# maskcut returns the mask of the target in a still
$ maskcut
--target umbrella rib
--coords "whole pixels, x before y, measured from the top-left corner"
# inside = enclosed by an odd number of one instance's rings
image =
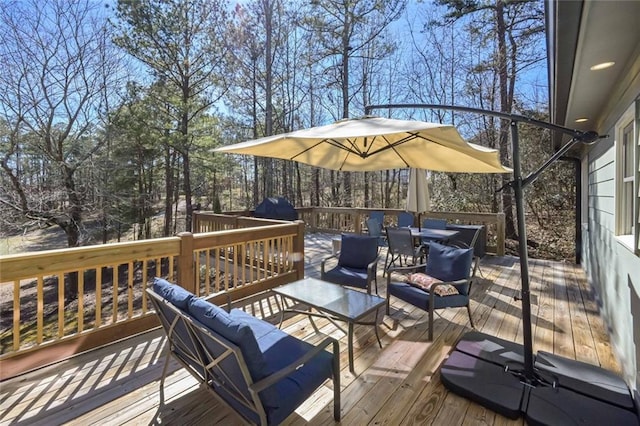
[[[363,158],[365,158],[379,153],[387,150],[392,149],[405,164],[408,168],[409,166],[408,162],[404,158],[396,149],[397,146],[403,144],[412,140],[416,138],[421,138],[426,139],[416,133],[409,133],[407,136],[398,141],[391,143],[384,136],[382,137],[387,144],[381,148],[371,152],[366,152]]]
[[[350,148],[348,147],[340,141],[333,139],[325,139],[325,141],[333,146],[337,147],[346,151],[350,153],[352,153],[362,157],[365,153],[364,153],[358,149],[357,144],[350,139],[349,140],[348,138],[344,140],[352,147]]]
[[[298,157],[324,143],[327,143],[333,146],[351,153],[361,156],[361,152],[357,150],[352,149],[344,145],[338,141],[334,139],[323,139],[315,144],[306,148],[290,158],[290,160],[294,160]],[[350,145],[356,147],[353,143],[349,141]]]

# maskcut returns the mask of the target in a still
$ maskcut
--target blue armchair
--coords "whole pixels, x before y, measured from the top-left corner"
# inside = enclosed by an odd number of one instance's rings
[[[477,266],[477,258],[474,262],[473,248],[463,248],[444,245],[431,241],[426,265],[417,265],[413,267],[396,267],[388,269],[387,280],[387,315],[390,315],[390,298],[393,296],[422,309],[428,311],[429,323],[429,340],[433,340],[433,315],[435,310],[452,307],[466,307],[472,329],[474,327],[470,307],[470,290]],[[397,281],[397,275],[392,272],[404,274],[415,272],[425,273],[427,277],[435,281],[427,291],[414,283],[410,282],[412,277],[406,282]],[[441,295],[437,294],[448,285],[454,287],[457,294]]]
[[[378,237],[374,236],[351,234],[342,234],[341,249],[339,254],[330,256],[322,260],[321,265],[321,279],[330,282],[342,285],[366,289],[370,295],[371,289],[372,282],[375,286],[376,295],[378,293],[377,282],[376,278],[378,257]],[[327,270],[327,261],[333,258],[337,258],[337,265],[331,269]]]

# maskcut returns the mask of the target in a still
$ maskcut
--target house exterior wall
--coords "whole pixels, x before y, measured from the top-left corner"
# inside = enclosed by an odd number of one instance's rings
[[[618,105],[606,119],[607,127],[599,130],[600,134],[610,135],[593,147],[583,159],[583,184],[587,184],[583,192],[584,202],[588,207],[582,218],[583,240],[583,265],[590,284],[596,293],[603,317],[607,325],[613,347],[623,370],[623,377],[634,390],[640,389],[640,258],[629,245],[616,235],[616,204],[618,200],[616,177],[617,170],[616,133],[615,124],[622,115],[619,111],[623,111],[636,101],[627,99],[627,105]],[[634,87],[636,99],[640,93],[640,88]],[[638,179],[636,174],[635,190],[638,194]]]

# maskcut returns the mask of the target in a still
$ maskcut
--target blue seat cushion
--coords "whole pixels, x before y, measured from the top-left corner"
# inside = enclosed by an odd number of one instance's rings
[[[427,274],[446,282],[454,281],[469,278],[471,265],[473,257],[473,248],[460,248],[443,245],[435,242],[430,242],[426,270]],[[467,295],[469,288],[463,289],[462,294]]]
[[[176,307],[182,310],[187,310],[188,304],[191,299],[194,298],[194,295],[180,286],[173,284],[164,279],[156,277],[153,284],[153,291],[160,296],[168,301]]]
[[[279,381],[272,386],[260,392],[260,399],[265,407],[270,424],[279,424],[318,388],[332,373],[331,354],[325,351],[288,376]],[[288,334],[271,324],[255,317],[239,309],[233,309],[230,314],[232,318],[245,323],[252,329],[265,362],[267,371],[271,373],[285,367],[315,347]]]
[[[288,376],[279,381],[273,386],[260,393],[261,399],[266,408],[269,424],[279,424],[285,419],[305,400],[332,375],[332,354],[327,351],[323,351]],[[260,348],[263,352],[265,361],[269,370],[276,371],[290,364],[303,355],[314,348],[312,345],[287,334],[276,328],[271,332],[261,337],[258,342]]]
[[[223,309],[213,304],[202,299],[194,298],[189,303],[189,313],[204,325],[227,340],[239,347],[241,351],[250,373],[253,380],[258,381],[271,373],[267,368],[255,336],[250,326],[244,321],[232,316]]]
[[[424,310],[428,310],[431,299],[430,294],[407,283],[393,282],[389,284],[387,291],[392,295],[400,299]],[[467,305],[469,299],[467,295],[458,294],[460,295],[437,296],[433,298],[434,308],[439,309],[449,307],[461,307]]]
[[[366,269],[368,265],[376,259],[378,250],[378,237],[354,234],[342,234],[340,253],[338,262],[341,266],[359,269]]]
[[[350,268],[339,265],[324,273],[323,280],[342,285],[343,285],[361,288],[367,288],[367,282],[368,278],[367,269],[360,269]]]

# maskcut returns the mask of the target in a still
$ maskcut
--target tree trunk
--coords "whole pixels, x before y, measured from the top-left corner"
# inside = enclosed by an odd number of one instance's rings
[[[171,228],[173,219],[172,200],[173,202],[174,178],[173,165],[175,157],[170,146],[167,144],[165,152],[165,196],[164,217],[163,236],[167,237],[171,235]]]
[[[304,202],[302,192],[302,183],[301,174],[300,170],[299,165],[296,161],[294,164],[296,176],[296,182],[297,204],[294,204],[294,206],[300,206],[300,207],[304,206]]]
[[[265,46],[265,105],[265,136],[269,136],[273,134],[273,88],[272,45],[273,29],[272,25],[273,11],[273,6],[270,0],[263,0],[263,5],[265,16],[265,31],[266,35]],[[273,165],[273,160],[269,158],[265,159],[266,166],[265,171],[265,196],[269,197],[274,196],[274,175],[275,171]]]
[[[74,170],[63,165],[64,182],[69,204],[69,221],[64,222],[64,226],[60,225],[65,232],[67,237],[68,247],[78,247],[80,244],[80,225],[82,221],[82,207],[80,197],[79,197],[75,187],[74,174]]]
[[[314,168],[313,172],[314,190],[314,196],[313,205],[319,207],[320,205],[320,171],[318,168]]]
[[[364,172],[364,207],[371,207],[370,192],[369,182],[370,180],[370,173],[366,172]]]
[[[186,210],[185,225],[185,232],[191,232],[192,226],[192,215],[193,211],[192,200],[192,191],[190,181],[190,158],[188,148],[183,155],[183,184],[185,199]]]
[[[496,26],[498,45],[498,68],[500,99],[500,110],[504,113],[510,113],[512,104],[508,91],[509,81],[507,62],[506,34],[505,13],[503,0],[496,0]],[[505,230],[507,238],[517,238],[517,234],[514,223],[512,193],[510,187],[506,187],[502,192],[502,207],[505,214]],[[509,164],[510,160],[509,137],[510,123],[505,120],[500,120],[500,128],[499,143],[500,159],[503,164]],[[502,181],[504,185],[510,181],[510,176],[505,174]]]
[[[345,119],[349,118],[349,65],[349,53],[350,49],[349,42],[349,37],[351,25],[349,12],[346,9],[345,14],[345,21],[342,39],[342,74],[343,78],[342,85],[343,117]],[[344,190],[343,205],[347,207],[351,207],[353,202],[352,189],[352,175],[349,171],[343,173]]]

